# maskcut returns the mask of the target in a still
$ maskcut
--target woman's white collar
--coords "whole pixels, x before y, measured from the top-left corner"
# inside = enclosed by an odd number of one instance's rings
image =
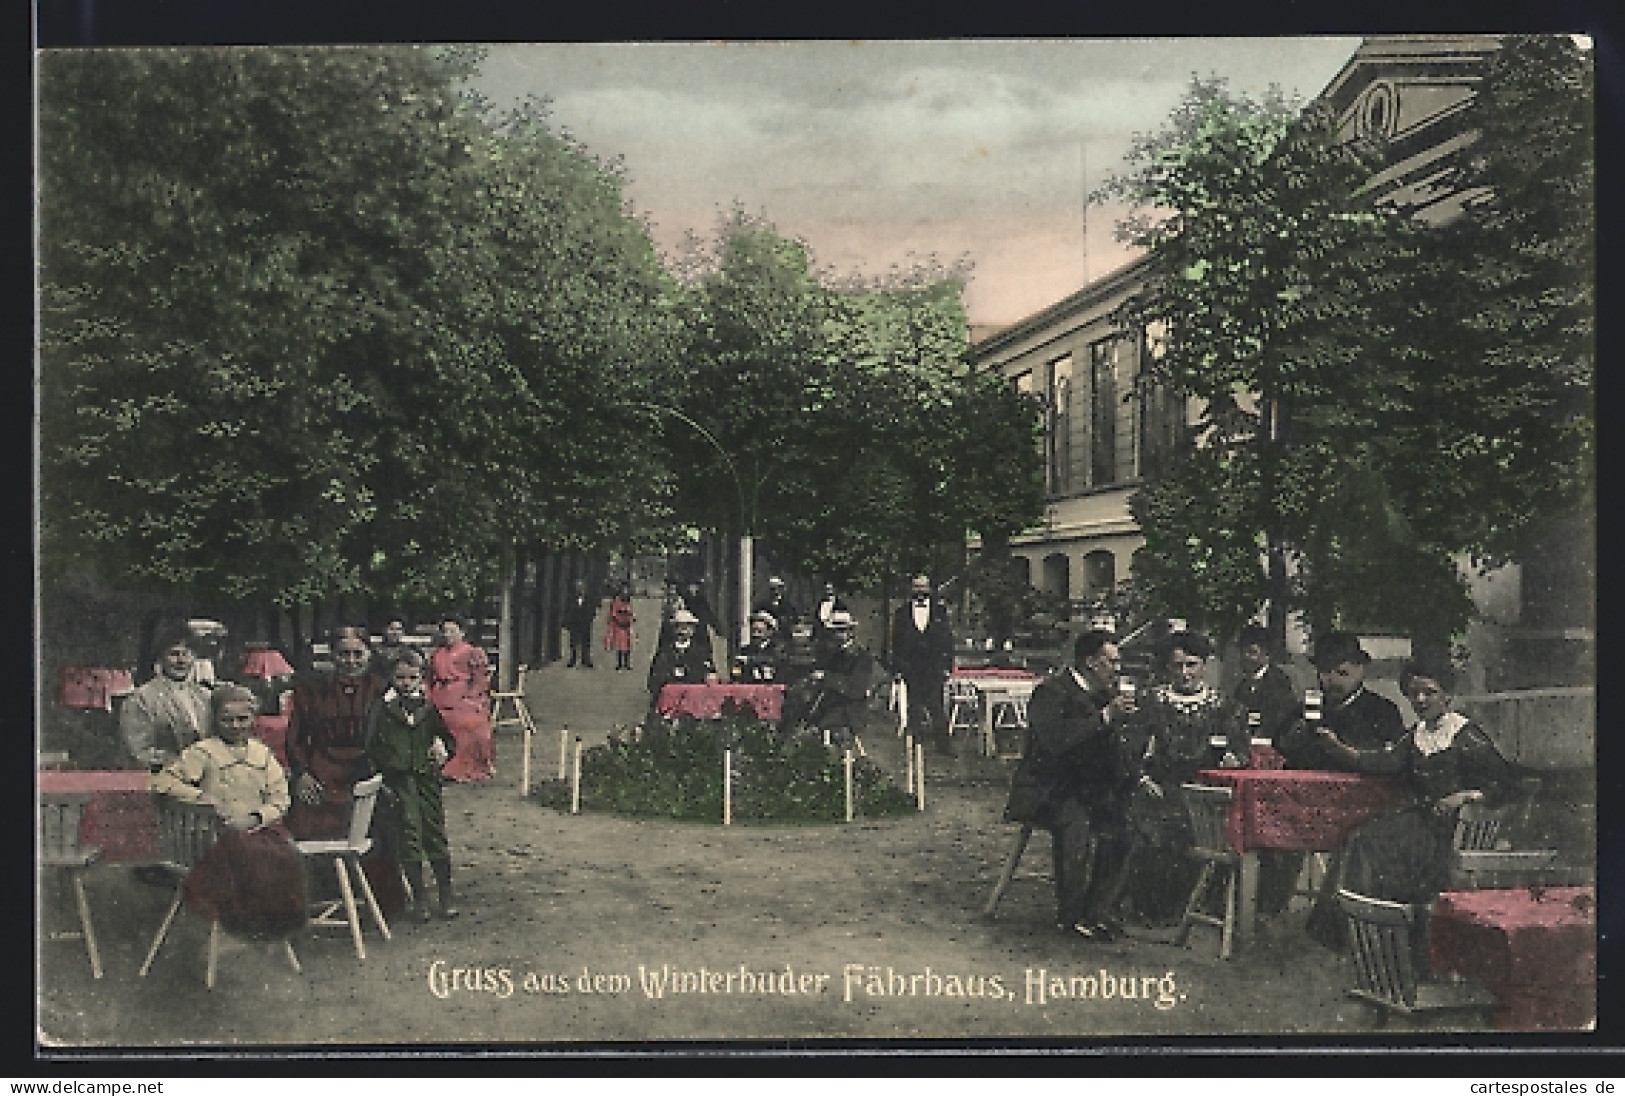
[[[1413,737],[1418,751],[1425,756],[1430,756],[1449,748],[1460,729],[1469,721],[1458,713],[1451,711],[1441,716],[1432,727],[1420,722],[1416,726]]]

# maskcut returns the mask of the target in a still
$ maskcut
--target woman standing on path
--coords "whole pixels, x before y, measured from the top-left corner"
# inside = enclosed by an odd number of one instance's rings
[[[631,654],[634,640],[632,628],[635,619],[628,584],[622,582],[618,588],[617,593],[608,610],[604,638],[605,649],[616,653],[616,671],[631,671]]]
[[[490,717],[490,667],[484,651],[466,641],[461,621],[454,617],[446,617],[441,624],[441,644],[432,655],[429,695],[457,743],[456,755],[443,770],[445,778],[461,782],[489,780],[494,774],[494,747]]]

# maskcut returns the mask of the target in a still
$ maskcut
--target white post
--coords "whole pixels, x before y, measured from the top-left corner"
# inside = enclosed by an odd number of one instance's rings
[[[853,752],[849,749],[844,752],[843,762],[844,766],[845,800],[845,821],[849,823],[853,821]]]
[[[915,788],[918,811],[924,811],[926,803],[925,780],[925,760],[923,743],[915,743]]]
[[[578,736],[575,741],[571,780],[571,814],[579,814],[580,808],[580,796],[582,741]]]
[[[829,729],[825,728],[823,731],[823,744],[825,748],[829,748],[831,744],[831,735]]]
[[[561,726],[559,734],[558,778],[561,782],[565,780],[567,775],[568,753],[568,728],[566,724]]]
[[[912,734],[905,736],[905,792],[913,795],[915,780],[914,772],[915,768],[914,741]]]
[[[725,748],[723,760],[723,816],[722,821],[723,825],[731,825],[731,749]]]
[[[532,742],[532,727],[531,722],[527,719],[522,721],[522,750],[521,791],[522,797],[528,797],[531,780]]]
[[[740,647],[748,644],[750,639],[749,618],[752,611],[753,573],[753,554],[754,538],[748,534],[740,538],[739,553],[739,601],[738,618]]]

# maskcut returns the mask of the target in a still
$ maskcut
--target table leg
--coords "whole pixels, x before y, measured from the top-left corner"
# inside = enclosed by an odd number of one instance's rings
[[[994,697],[992,693],[985,693],[983,697],[982,710],[982,747],[984,755],[993,753],[992,747],[994,742]]]
[[[1235,947],[1238,952],[1245,952],[1250,948],[1255,932],[1257,896],[1259,876],[1259,858],[1257,850],[1243,852],[1240,860],[1238,905]]]

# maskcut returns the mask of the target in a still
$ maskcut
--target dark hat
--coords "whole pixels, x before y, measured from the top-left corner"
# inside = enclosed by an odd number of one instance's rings
[[[1365,664],[1370,662],[1370,657],[1364,650],[1355,634],[1349,632],[1333,631],[1319,638],[1315,644],[1312,662],[1317,670],[1327,670],[1345,663]]]

